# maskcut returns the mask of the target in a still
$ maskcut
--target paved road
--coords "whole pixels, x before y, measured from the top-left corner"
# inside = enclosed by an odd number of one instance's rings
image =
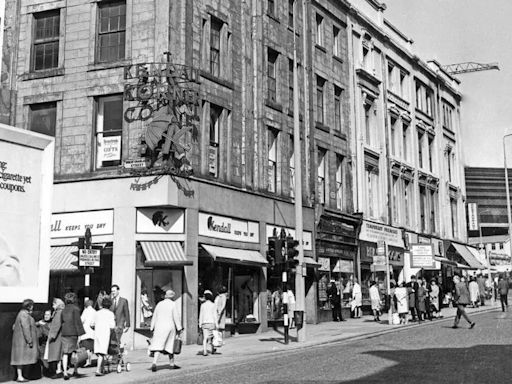
[[[246,362],[239,362],[229,366],[219,366],[210,368],[207,372],[187,371],[186,367],[179,371],[171,371],[163,377],[161,382],[205,384],[222,383],[355,383],[451,383],[504,383],[512,381],[512,313],[491,312],[472,316],[477,325],[473,330],[468,329],[466,323],[461,323],[460,329],[451,329],[451,321],[436,321],[423,327],[418,327],[362,340],[336,343],[319,346],[293,352],[281,353],[254,358]],[[208,359],[212,357],[197,356],[198,359]],[[148,379],[154,379],[148,371]]]

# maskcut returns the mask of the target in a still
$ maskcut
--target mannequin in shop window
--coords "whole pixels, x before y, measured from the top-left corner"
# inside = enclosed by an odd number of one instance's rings
[[[143,323],[143,327],[149,327],[153,313],[153,309],[151,305],[148,297],[148,293],[146,289],[141,290],[141,312]]]
[[[237,318],[237,323],[244,322],[246,321],[247,315],[251,314],[251,308],[253,293],[253,288],[251,283],[252,277],[243,283],[242,284],[238,293],[239,313],[238,320]]]

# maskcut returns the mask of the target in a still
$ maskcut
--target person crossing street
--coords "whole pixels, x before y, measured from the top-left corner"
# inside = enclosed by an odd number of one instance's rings
[[[469,291],[465,283],[461,281],[459,276],[456,275],[452,278],[455,285],[455,290],[453,300],[457,308],[457,311],[452,328],[457,328],[461,317],[463,317],[470,324],[469,328],[471,329],[475,327],[475,322],[472,322],[468,316],[465,309],[470,302]]]
[[[508,298],[509,282],[507,278],[505,278],[501,275],[500,275],[498,283],[498,289],[500,296],[500,300],[502,308],[502,311],[505,312],[508,308]]]

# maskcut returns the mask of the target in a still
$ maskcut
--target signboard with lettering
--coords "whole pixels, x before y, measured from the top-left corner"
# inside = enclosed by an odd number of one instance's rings
[[[98,139],[98,151],[97,153],[99,162],[113,161],[121,159],[121,136],[105,136]]]
[[[79,266],[82,267],[100,267],[100,250],[96,249],[80,249],[79,252]]]
[[[19,303],[28,297],[37,302],[47,302],[49,282],[50,230],[50,222],[53,182],[54,138],[1,124],[0,126],[0,303],[12,302]]]
[[[359,237],[360,240],[371,242],[375,243],[379,241],[385,241],[388,245],[397,247],[404,248],[404,242],[402,236],[402,229],[396,228],[382,224],[379,224],[366,221],[363,220]]]
[[[157,207],[152,207],[148,208],[138,208],[136,217],[137,221],[136,227],[137,229],[137,233],[167,233],[180,234],[185,232],[185,227],[184,210],[179,208]]]
[[[69,213],[60,213],[52,214],[51,219],[51,238],[57,238],[78,237],[82,236],[88,227],[95,236],[102,235],[109,235],[113,234],[113,210],[101,210],[99,211],[73,212]]]
[[[477,231],[478,229],[478,221],[477,208],[477,204],[475,203],[468,203],[468,220],[469,230],[472,231]]]
[[[258,222],[243,220],[200,212],[199,215],[199,235],[229,240],[254,243],[259,243],[259,226]]]
[[[414,268],[426,268],[426,269],[435,267],[434,252],[434,248],[433,244],[410,244],[411,251],[410,249],[411,259],[411,267]]]
[[[330,258],[322,257],[318,257],[318,263],[322,264],[321,265],[318,269],[320,271],[330,271]]]
[[[277,232],[278,233],[278,235],[283,227],[287,235],[293,237],[294,239],[296,238],[296,234],[295,229],[273,225],[267,225],[266,228],[266,233],[267,243],[268,241],[268,237],[269,237],[273,236],[273,232],[275,228]],[[306,251],[311,251],[312,249],[312,233],[309,231],[303,231],[303,249]]]
[[[378,255],[374,255],[373,258],[373,263],[374,265],[378,265],[385,266],[386,264],[386,257],[384,256]]]

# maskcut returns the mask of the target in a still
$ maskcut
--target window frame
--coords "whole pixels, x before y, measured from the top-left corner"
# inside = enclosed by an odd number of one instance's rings
[[[278,67],[279,59],[279,52],[276,51],[269,47],[267,49],[267,97],[270,102],[277,103],[278,101],[278,96],[277,91],[278,87],[277,82]]]
[[[278,163],[278,155],[279,135],[279,131],[276,129],[271,127],[267,127],[267,177],[267,191],[271,193],[277,193],[277,186],[278,176],[277,178],[278,171],[277,167]]]
[[[315,32],[316,30],[315,38],[315,44],[321,47],[324,47],[325,40],[324,33],[324,17],[320,14],[317,12],[315,16],[315,23],[316,27]]]
[[[295,23],[295,18],[294,20],[295,14],[295,4],[296,4],[295,0],[288,0],[288,27],[292,29],[294,29]]]
[[[336,208],[340,211],[344,209],[343,199],[344,189],[344,158],[341,154],[336,154],[336,172],[335,176],[336,198]]]
[[[323,125],[325,121],[325,88],[326,80],[318,75],[316,77],[316,92],[315,102],[316,106],[315,117],[315,121]]]
[[[122,164],[124,152],[123,150],[124,120],[122,114],[124,110],[123,94],[109,94],[95,97],[95,119],[94,140],[95,144],[94,147],[94,168],[96,171],[116,167]],[[113,163],[118,162],[120,163],[118,164],[99,165],[98,149],[99,143],[99,136],[105,134],[104,124],[105,114],[104,104],[109,101],[113,101],[118,99],[121,103],[121,118],[120,116],[121,126],[119,129],[108,130],[109,133],[118,133],[118,135],[110,135],[105,137],[116,136],[120,136],[120,149],[119,160],[112,160]],[[101,131],[98,129],[101,125]],[[105,162],[103,159],[101,163]]]
[[[33,23],[32,30],[31,50],[30,67],[30,72],[39,72],[59,68],[60,58],[60,46],[61,42],[60,35],[61,28],[60,27],[62,17],[61,15],[60,8],[35,13],[31,16],[33,17],[32,22]],[[36,68],[36,50],[38,45],[45,45],[48,44],[56,44],[56,60],[55,66],[39,68]],[[38,39],[36,38],[37,32],[37,28],[38,20],[45,17],[49,18],[53,18],[57,17],[58,21],[58,32],[56,36]],[[54,61],[52,58],[52,62]]]
[[[341,57],[341,38],[340,40],[341,29],[335,25],[333,25],[333,55],[337,57]]]
[[[108,1],[100,2],[97,5],[97,13],[96,32],[95,36],[96,44],[95,61],[98,63],[109,63],[121,61],[126,59],[126,52],[127,54],[126,43],[127,33],[129,29],[126,24],[127,14],[127,4],[126,0],[116,0],[112,1]],[[113,7],[119,5],[124,5],[124,30],[120,26],[118,30],[114,30],[101,33],[101,13],[103,8]],[[122,34],[123,34],[124,45],[122,47],[123,54],[113,59],[108,58],[102,59],[101,54],[102,49],[101,40],[101,36],[116,34]],[[120,43],[117,48],[121,47]]]
[[[56,138],[57,118],[57,101],[51,101],[49,102],[35,103],[28,105],[28,130],[39,133],[48,135]],[[33,130],[34,112],[34,108],[41,110],[45,109],[48,110],[53,109],[53,120],[52,135],[45,132],[41,132],[40,130]],[[46,106],[49,108],[44,108]],[[39,119],[41,118],[36,118]]]
[[[218,178],[220,173],[220,141],[222,125],[222,119],[224,108],[223,108],[210,102],[209,107],[208,134],[208,175],[215,178]],[[215,168],[215,173],[212,172],[212,157],[213,153],[216,157],[214,166]],[[212,121],[216,121],[215,122],[212,127]],[[216,119],[212,119],[213,116]]]
[[[342,88],[335,85],[334,86],[334,123],[335,127],[334,127],[336,131],[342,132],[344,131],[343,126],[343,103],[342,105],[343,97],[343,90]]]
[[[222,31],[224,24],[221,20],[211,16],[210,19],[209,50],[209,70],[210,74],[216,77],[220,77],[222,72],[222,62],[221,58],[222,50]],[[218,46],[213,44],[214,42],[218,43]],[[216,55],[217,60],[213,60]]]
[[[326,203],[327,186],[326,183],[328,165],[326,164],[328,159],[327,160],[327,155],[328,151],[325,149],[317,146],[317,175],[318,187],[319,203],[324,206]]]

